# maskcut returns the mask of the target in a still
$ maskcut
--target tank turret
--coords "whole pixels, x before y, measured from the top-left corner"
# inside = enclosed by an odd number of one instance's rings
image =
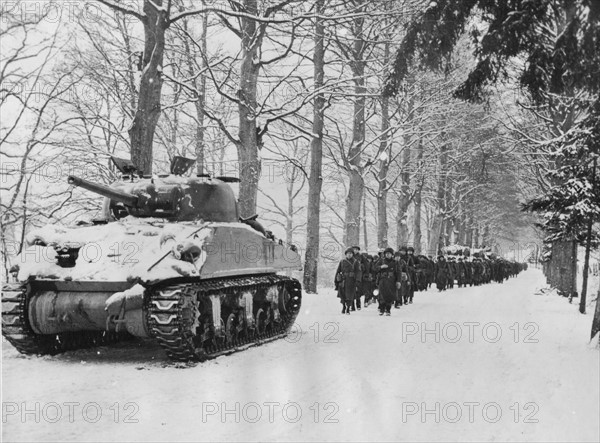
[[[108,205],[116,219],[127,215],[138,217],[151,217],[164,218],[174,221],[190,221],[199,220],[219,222],[239,222],[237,202],[234,193],[227,183],[218,179],[202,177],[184,177],[169,175],[152,178],[142,178],[132,182],[126,181],[117,182],[109,186],[92,182],[75,176],[68,176],[68,183],[85,189],[105,197],[110,200]]]

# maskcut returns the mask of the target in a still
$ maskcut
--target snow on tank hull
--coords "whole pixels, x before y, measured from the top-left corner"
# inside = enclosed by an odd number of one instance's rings
[[[208,222],[170,222],[163,219],[129,217],[108,224],[68,229],[49,225],[26,236],[28,245],[18,259],[18,283],[8,285],[2,290],[3,334],[20,352],[31,354],[53,354],[67,350],[110,343],[132,336],[154,338],[163,346],[170,358],[177,360],[201,360],[269,341],[284,336],[289,330],[300,308],[301,289],[298,281],[276,273],[301,269],[300,256],[293,250],[268,238],[244,223]]]

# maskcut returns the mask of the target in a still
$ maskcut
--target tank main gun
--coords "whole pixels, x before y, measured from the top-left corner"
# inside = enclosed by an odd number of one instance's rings
[[[184,196],[184,192],[182,188],[179,184],[168,184],[156,186],[153,181],[147,180],[142,181],[136,184],[123,184],[130,192],[118,189],[119,185],[107,186],[102,184],[91,182],[75,176],[68,176],[68,183],[85,189],[108,198],[112,208],[116,207],[119,203],[123,205],[127,214],[139,217],[148,217],[181,218],[181,202]],[[189,214],[182,214],[188,219],[193,219],[193,216],[188,217]]]
[[[68,176],[68,183],[75,186],[83,188],[108,198],[114,201],[120,202],[127,206],[134,208],[137,208],[139,200],[137,196],[129,193],[117,190],[105,185],[91,182],[75,176]]]

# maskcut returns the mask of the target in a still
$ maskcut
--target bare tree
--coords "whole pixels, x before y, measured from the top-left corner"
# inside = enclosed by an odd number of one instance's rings
[[[316,0],[315,5],[314,32],[314,39],[315,45],[313,58],[314,72],[314,83],[313,87],[315,94],[313,109],[313,118],[310,163],[310,170],[308,182],[307,232],[304,271],[304,288],[309,293],[317,293],[318,264],[320,249],[320,213],[321,193],[323,180],[322,173],[324,116],[326,103],[323,90],[324,86],[325,52],[325,27],[321,16],[324,11],[324,0]]]
[[[176,15],[172,16],[173,0],[144,0],[142,13],[124,4],[115,2],[111,0],[96,0],[100,3],[118,12],[135,17],[144,25],[144,49],[141,59],[140,67],[141,73],[137,106],[129,131],[132,162],[145,174],[151,174],[153,167],[153,145],[156,127],[161,115],[161,97],[163,82],[163,65],[165,49],[165,34],[168,28],[178,20],[187,16],[204,12],[203,10],[181,12]]]

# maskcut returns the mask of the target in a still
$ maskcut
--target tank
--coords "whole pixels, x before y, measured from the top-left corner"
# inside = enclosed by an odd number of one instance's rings
[[[229,183],[236,180],[226,177],[184,176],[193,161],[177,157],[171,167],[171,174],[151,177],[124,175],[123,179],[108,186],[72,176],[67,179],[70,184],[104,197],[100,217],[73,227],[47,225],[28,234],[23,249],[11,271],[17,282],[4,285],[2,293],[2,335],[20,352],[26,354],[55,354],[68,350],[109,344],[135,337],[155,340],[171,359],[179,361],[202,360],[237,351],[283,337],[289,332],[300,309],[302,293],[299,281],[288,276],[292,270],[301,270],[301,259],[295,247],[276,240],[255,218],[240,219],[237,201]]]

